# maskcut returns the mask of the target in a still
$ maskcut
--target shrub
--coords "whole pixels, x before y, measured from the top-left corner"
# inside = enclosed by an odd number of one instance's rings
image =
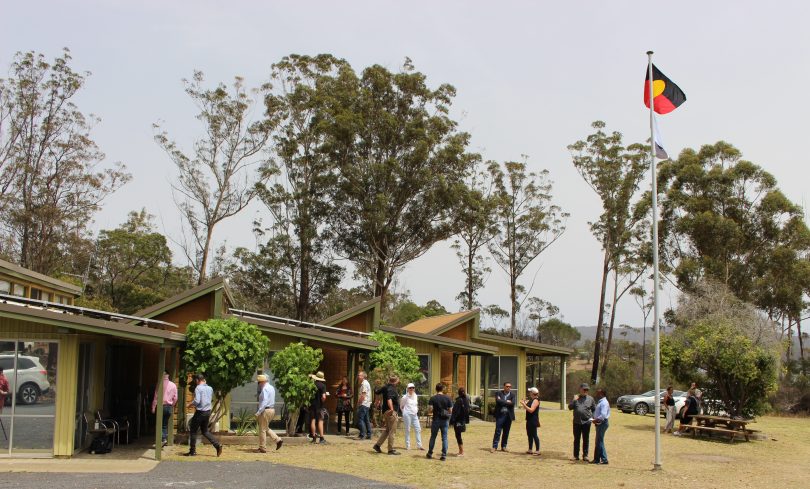
[[[310,401],[316,390],[314,383],[308,376],[317,370],[324,357],[322,351],[305,345],[299,342],[291,344],[273,355],[270,362],[270,369],[273,373],[276,388],[284,399],[288,415],[286,429],[288,436],[293,436],[300,408]]]

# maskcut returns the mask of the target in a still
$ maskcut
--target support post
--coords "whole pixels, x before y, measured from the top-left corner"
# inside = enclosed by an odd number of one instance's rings
[[[566,379],[567,375],[567,371],[566,356],[560,355],[561,368],[560,369],[561,373],[560,398],[560,409],[565,411],[567,404],[567,393],[566,391],[567,383]]]
[[[169,376],[171,381],[177,383],[177,364],[178,348],[176,347],[170,350],[170,355]],[[167,442],[169,446],[173,446],[174,442],[175,424],[175,419],[176,417],[175,412],[178,408],[178,403],[175,403],[171,412],[168,424],[168,435]]]
[[[454,352],[452,355],[452,381],[451,392],[456,393],[458,388],[458,366],[459,354]]]
[[[483,394],[482,417],[484,421],[488,421],[488,407],[487,403],[488,397],[488,380],[489,368],[491,360],[491,355],[487,355],[483,357],[483,365],[482,380],[484,388]]]
[[[161,346],[159,350],[158,361],[158,372],[156,388],[155,430],[155,460],[161,461],[162,443],[163,402],[164,395],[163,382],[163,378],[165,367],[165,357],[166,351],[164,346]]]

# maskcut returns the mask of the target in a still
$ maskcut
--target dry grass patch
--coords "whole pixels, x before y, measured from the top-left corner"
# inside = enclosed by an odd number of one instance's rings
[[[664,435],[662,441],[664,471],[652,472],[654,441],[654,417],[642,417],[613,410],[606,443],[610,466],[587,465],[572,460],[571,413],[559,411],[542,411],[540,431],[542,458],[525,455],[527,444],[523,420],[515,421],[510,437],[510,452],[489,453],[494,427],[492,423],[474,422],[464,435],[466,455],[462,458],[455,457],[457,447],[451,431],[450,452],[447,462],[424,459],[425,452],[402,450],[402,456],[396,457],[373,453],[372,443],[331,436],[326,446],[292,445],[264,454],[252,453],[254,446],[227,446],[223,456],[224,460],[259,460],[342,473],[393,483],[400,483],[416,487],[487,488],[504,485],[538,484],[550,488],[570,488],[573,483],[598,484],[602,487],[653,487],[663,484],[667,486],[727,488],[756,487],[807,487],[807,461],[810,456],[810,421],[800,418],[762,417],[753,427],[768,435],[766,440],[730,444],[726,441]],[[196,461],[213,460],[213,448],[200,447]],[[185,447],[175,447],[165,459],[190,460],[176,455]],[[397,434],[398,447],[404,446],[403,435],[400,430]],[[426,446],[430,430],[423,430],[423,439]],[[551,408],[555,403],[543,403]]]

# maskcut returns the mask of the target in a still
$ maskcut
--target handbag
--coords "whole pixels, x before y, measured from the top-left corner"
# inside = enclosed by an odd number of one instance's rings
[[[460,422],[456,422],[454,426],[458,432],[465,432],[466,430],[466,424],[462,422],[458,421]]]

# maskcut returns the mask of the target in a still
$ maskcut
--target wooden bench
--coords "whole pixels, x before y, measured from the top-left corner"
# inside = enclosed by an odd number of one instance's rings
[[[684,426],[684,431],[691,431],[694,438],[699,432],[708,434],[717,433],[728,435],[729,439],[729,443],[733,442],[737,435],[742,435],[746,441],[750,441],[749,436],[754,430],[745,429],[739,430],[733,430],[725,428],[712,427],[695,425],[688,425]]]

